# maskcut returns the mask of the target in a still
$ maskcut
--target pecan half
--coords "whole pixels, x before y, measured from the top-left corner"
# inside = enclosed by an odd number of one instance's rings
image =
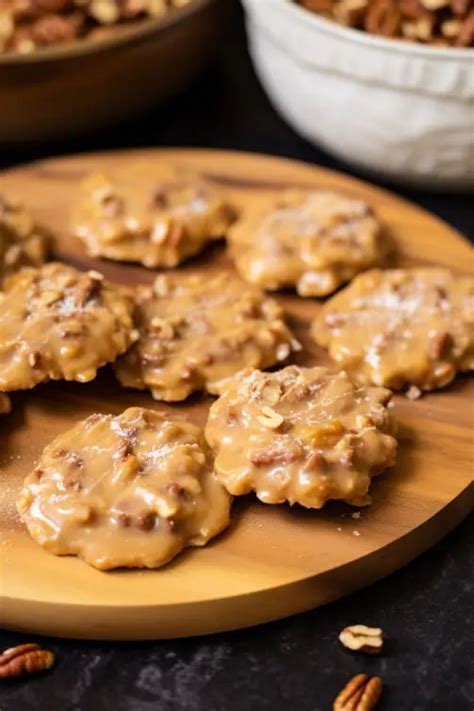
[[[398,7],[393,5],[387,0],[374,0],[369,9],[365,18],[364,27],[367,32],[374,34],[391,37],[396,36],[400,25],[401,17]]]
[[[335,700],[333,706],[333,711],[371,711],[377,704],[381,696],[382,690],[382,681],[379,676],[370,678],[364,674],[359,674],[352,678],[338,695]]]
[[[344,628],[338,638],[345,647],[353,651],[364,652],[370,654],[380,654],[383,644],[383,631],[379,628],[371,628],[364,625],[355,625]],[[352,517],[360,517],[353,513]]]
[[[54,664],[55,656],[52,652],[41,648],[39,644],[33,643],[28,643],[5,650],[0,656],[0,678],[16,677],[21,675],[39,672],[48,669]]]

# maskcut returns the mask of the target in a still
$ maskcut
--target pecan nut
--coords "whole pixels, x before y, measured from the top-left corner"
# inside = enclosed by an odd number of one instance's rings
[[[379,676],[370,678],[364,674],[359,674],[352,678],[338,695],[335,700],[333,706],[333,711],[371,711],[377,704],[380,699],[382,692],[382,681]]]
[[[373,628],[362,625],[355,625],[344,628],[338,638],[345,647],[353,651],[364,652],[370,654],[380,654],[383,644],[383,631],[379,628]]]
[[[474,46],[474,11],[471,0],[294,0],[308,10],[333,20],[342,25],[364,30],[373,34],[417,42],[427,43],[438,46]]]
[[[42,649],[40,645],[35,643],[27,643],[5,650],[0,656],[0,678],[15,677],[38,672],[48,669],[54,664],[55,656],[52,651]]]
[[[257,418],[258,422],[265,427],[272,429],[278,429],[284,421],[284,417],[279,413],[274,410],[269,405],[263,405],[260,410],[260,414]]]

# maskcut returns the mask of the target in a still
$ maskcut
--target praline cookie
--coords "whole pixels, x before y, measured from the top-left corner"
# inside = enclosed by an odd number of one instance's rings
[[[154,411],[131,407],[120,415],[93,415],[58,437],[45,448],[34,471],[27,476],[18,503],[18,509],[33,538],[48,551],[57,555],[77,555],[92,566],[104,570],[119,567],[160,567],[172,559],[186,546],[201,546],[228,526],[231,498],[214,475],[212,458],[200,428],[181,420],[169,421]]]
[[[388,249],[386,238],[382,235],[380,224],[370,207],[363,201],[350,198],[342,194],[324,191],[305,192],[289,191],[284,193],[269,205],[268,200],[248,209],[240,220],[229,230],[228,239],[236,268],[242,278],[267,290],[274,290],[286,287],[293,287],[301,297],[317,297],[327,295],[365,269],[380,264]]]
[[[329,499],[341,499],[358,507],[371,502],[368,492],[372,477],[394,464],[397,445],[387,407],[392,394],[383,388],[357,388],[344,372],[335,373],[323,367],[307,368],[289,366],[275,373],[247,370],[236,376],[225,392],[211,407],[205,435],[215,454],[215,472],[230,494],[243,495],[254,491],[259,499],[267,504],[296,503],[308,508],[321,508]]]
[[[445,386],[454,378],[457,371],[466,371],[474,368],[474,280],[469,277],[456,276],[446,269],[424,268],[423,269],[373,270],[357,277],[348,287],[326,302],[312,326],[312,333],[317,343],[327,348],[332,359],[342,368],[347,369],[360,384],[371,383],[397,389],[415,385],[422,390],[432,390]]]
[[[4,293],[0,295],[0,391],[9,391],[29,388],[49,379],[63,379],[84,382],[92,380],[101,366],[113,361],[129,347],[138,336],[132,321],[133,301],[131,293],[104,280],[101,274],[94,272],[85,273],[60,263],[50,263],[38,269],[26,268],[6,280]]]
[[[234,217],[233,211],[215,187],[198,175],[178,170],[161,162],[149,164],[138,163],[123,170],[116,170],[109,175],[93,174],[83,182],[81,196],[73,212],[73,231],[86,245],[89,255],[105,257],[109,259],[142,263],[146,268],[173,267],[202,251],[207,244],[224,236]]]
[[[218,394],[225,385],[226,380],[245,367],[265,368],[286,360],[292,352],[301,348],[285,324],[283,310],[273,299],[266,298],[260,290],[250,287],[231,274],[221,273],[215,276],[199,275],[160,275],[151,286],[138,287],[136,294],[137,307],[135,317],[140,336],[137,342],[115,365],[117,377],[124,386],[151,390],[153,397],[158,400],[173,401],[184,400],[192,391],[205,390]]]
[[[0,288],[4,279],[22,267],[27,266],[40,266],[45,260],[47,255],[48,241],[46,233],[35,222],[30,214],[21,204],[7,200],[5,196],[0,193]]]

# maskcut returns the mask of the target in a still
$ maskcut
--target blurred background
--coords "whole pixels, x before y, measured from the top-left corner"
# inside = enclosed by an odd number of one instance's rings
[[[376,177],[376,181],[432,210],[465,233],[472,234],[469,171],[473,171],[474,112],[470,92],[474,78],[472,49],[420,47],[429,54],[434,51],[444,67],[453,64],[452,56],[462,54],[463,70],[470,83],[464,88],[463,111],[468,107],[468,124],[464,128],[462,154],[464,169],[456,167],[463,177],[463,188],[453,187],[449,179],[428,190],[412,185],[413,181],[401,171],[395,176],[379,170],[374,173],[368,166],[357,167],[347,150],[351,163],[345,161],[345,147],[354,132],[351,124],[342,132],[338,157],[319,147],[322,142],[313,136],[313,144],[299,136],[277,113],[259,82],[250,58],[244,24],[244,13],[237,0],[218,0],[218,14],[216,24],[209,23],[205,16],[198,13],[196,26],[186,30],[184,38],[177,36],[173,27],[164,30],[164,41],[171,43],[171,52],[147,68],[160,84],[162,74],[185,86],[175,97],[163,102],[163,95],[155,88],[156,99],[144,97],[153,106],[134,117],[120,120],[118,111],[111,126],[98,131],[90,127],[86,135],[59,140],[60,129],[54,133],[54,138],[31,138],[37,127],[35,111],[25,106],[21,94],[15,98],[12,87],[17,81],[18,62],[7,52],[0,62],[0,93],[3,79],[8,78],[10,89],[4,87],[4,98],[8,94],[13,110],[27,117],[21,125],[21,137],[3,144],[0,151],[0,167],[5,168],[18,163],[66,153],[150,146],[186,146],[227,148],[276,154],[304,160],[363,177]],[[37,67],[31,64],[34,53],[20,56],[21,89],[38,88],[57,80],[64,81],[54,50],[40,50],[46,55],[40,75],[36,76]],[[134,79],[120,64],[117,76],[122,77],[114,91],[120,104],[127,104],[131,95],[143,93],[144,78],[138,73]],[[106,62],[100,52],[90,57],[89,73],[81,66],[76,71],[86,90],[91,86],[91,75]],[[379,44],[402,46],[401,43],[342,28],[333,23],[337,32],[368,38],[369,50],[379,51]],[[394,118],[394,126],[412,120],[412,141],[420,131],[418,110],[410,117],[402,108]],[[49,103],[50,113],[62,112],[61,85],[46,93],[45,106]],[[300,93],[309,98],[319,95],[320,88],[316,80],[312,84],[302,86]],[[400,139],[387,147],[386,165],[390,167],[400,146]],[[183,57],[179,51],[191,41],[198,46],[192,51],[195,66],[189,67],[189,56]],[[84,110],[94,118],[97,110],[97,97],[92,94]],[[435,155],[443,151],[438,133],[430,141],[430,151]],[[338,110],[339,122],[350,120],[351,108],[349,98],[347,111]],[[318,105],[301,111],[313,111],[312,124],[318,126]],[[249,4],[261,9],[269,0],[251,0]],[[311,22],[316,16],[295,5],[296,12],[310,16]],[[279,78],[282,86],[289,86],[284,70]],[[275,102],[279,101],[271,86],[265,82]],[[63,121],[60,126],[67,134],[72,128]],[[312,51],[318,57],[319,47],[316,43]],[[2,133],[0,120],[0,138],[5,139],[6,129]],[[125,53],[129,57],[134,55],[133,47]],[[266,70],[260,66],[260,76],[266,76]],[[454,88],[442,85],[443,93]],[[288,27],[288,37],[297,31]],[[73,49],[73,56],[65,58],[70,62],[76,59]],[[415,55],[421,48],[413,44]],[[166,91],[173,93],[173,86],[168,86]],[[4,117],[7,106],[2,100]],[[46,133],[43,125],[38,133]],[[161,36],[157,44],[164,45]],[[125,61],[121,51],[120,62]],[[352,51],[357,57],[357,47]]]

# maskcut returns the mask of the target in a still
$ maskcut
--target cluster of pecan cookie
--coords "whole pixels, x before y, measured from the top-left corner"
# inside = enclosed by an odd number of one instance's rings
[[[404,40],[425,43],[439,46],[474,47],[474,5],[472,0],[295,0],[307,9],[349,27],[360,29],[372,34]]]
[[[38,48],[64,44],[85,36],[101,35],[109,32],[112,26],[148,17],[159,18],[165,16],[171,9],[188,5],[193,0],[0,0],[0,52],[13,52],[28,53]]]
[[[89,255],[159,269],[175,267],[206,252],[218,238],[226,238],[237,275],[227,268],[161,273],[132,292],[94,270],[85,273],[63,263],[42,264],[46,255],[34,220],[21,207],[4,199],[0,218],[0,332],[0,412],[10,411],[9,393],[52,380],[90,382],[104,365],[113,363],[120,384],[131,389],[149,390],[156,401],[178,403],[199,390],[221,396],[210,408],[205,428],[186,423],[182,417],[134,407],[116,416],[96,413],[56,438],[43,452],[39,464],[27,477],[16,505],[33,539],[55,555],[75,554],[102,571],[116,567],[161,567],[187,546],[201,546],[229,525],[231,497],[254,493],[265,504],[289,503],[319,510],[328,500],[343,500],[357,507],[369,504],[371,479],[395,463],[397,446],[394,425],[388,409],[393,390],[408,390],[409,399],[450,384],[457,372],[474,369],[474,280],[437,268],[383,269],[393,247],[381,221],[367,203],[347,193],[317,189],[263,193],[248,204],[238,205],[206,176],[149,160],[85,178],[71,217],[71,232],[85,243]],[[292,287],[302,297],[329,297],[311,324],[312,341],[327,350],[334,367],[281,365],[304,349],[292,333],[281,304],[265,293]],[[262,371],[280,365],[276,373]]]

